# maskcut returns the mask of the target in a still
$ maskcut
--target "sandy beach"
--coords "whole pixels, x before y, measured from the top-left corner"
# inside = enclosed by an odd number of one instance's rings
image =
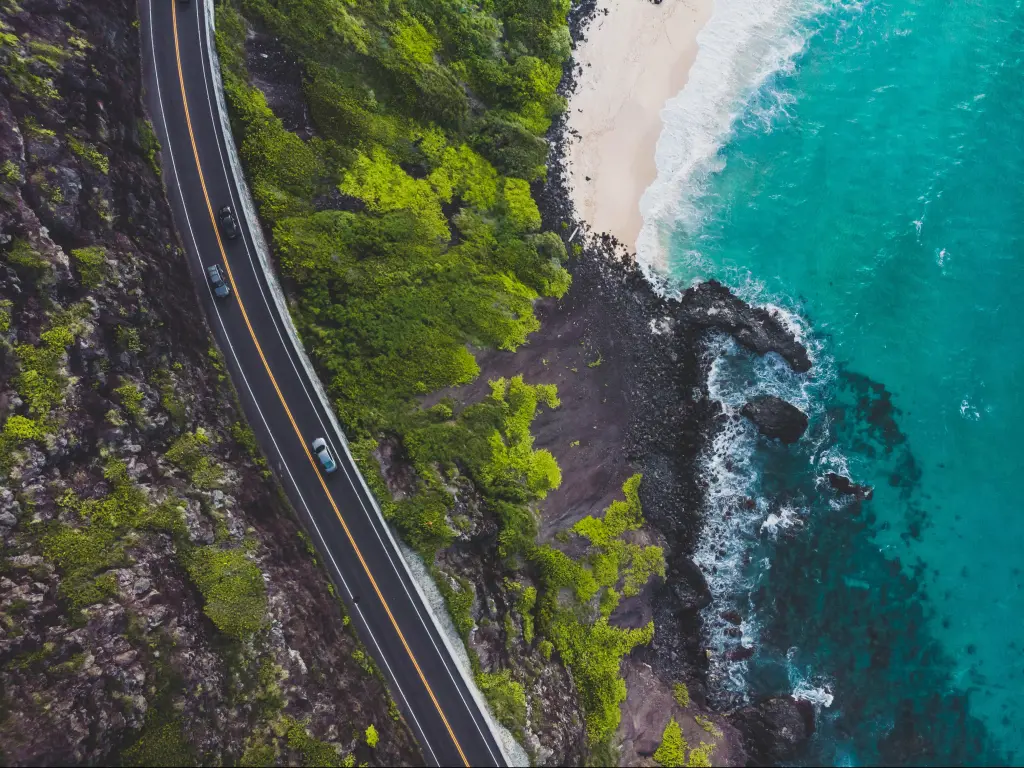
[[[597,232],[608,232],[633,251],[643,223],[639,206],[641,195],[656,178],[655,148],[662,129],[661,110],[667,100],[677,95],[683,88],[698,51],[696,37],[713,12],[713,0],[667,0],[657,5],[647,0],[598,0],[597,14],[587,30],[586,41],[573,53],[580,68],[577,87],[569,102],[568,128],[574,133],[567,155],[570,187],[577,213]]]

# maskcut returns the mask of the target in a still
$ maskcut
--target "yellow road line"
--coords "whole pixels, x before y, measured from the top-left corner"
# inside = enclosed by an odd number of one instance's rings
[[[355,552],[405,649],[439,714],[465,766],[469,768],[469,763],[454,733],[377,584],[352,534],[333,499],[318,467],[313,458],[271,370],[251,324],[234,280],[205,183],[191,122],[181,63],[176,10],[177,0],[170,0],[172,7],[172,22],[178,73],[185,115],[198,173],[211,222],[229,279],[244,320],[264,366],[290,422],[319,481]]]

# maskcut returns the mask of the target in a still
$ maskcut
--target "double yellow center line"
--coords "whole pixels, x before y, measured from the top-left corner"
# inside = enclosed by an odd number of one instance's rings
[[[451,727],[373,576],[350,530],[340,512],[313,458],[267,361],[247,314],[243,301],[235,283],[205,182],[191,122],[181,61],[176,10],[177,0],[169,0],[172,6],[172,21],[178,74],[186,121],[197,169],[211,223],[229,280],[246,325],[266,371],[307,458],[310,462],[328,500],[343,528],[357,557],[372,585],[417,673],[436,708],[465,766],[470,765]]]

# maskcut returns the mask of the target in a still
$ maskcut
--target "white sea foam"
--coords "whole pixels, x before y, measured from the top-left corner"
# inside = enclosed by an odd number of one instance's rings
[[[827,708],[831,706],[834,700],[834,696],[828,688],[824,686],[820,687],[814,687],[802,682],[793,690],[792,694],[794,698],[808,701],[817,707],[822,707]]]
[[[822,392],[834,379],[834,363],[803,317],[784,307],[783,299],[772,297],[765,303],[764,287],[752,280],[737,292],[748,302],[761,298],[761,305],[770,311],[807,347],[815,363],[811,374],[796,374],[782,358],[774,354],[758,357],[723,335],[709,344],[708,396],[720,403],[728,419],[713,439],[701,465],[707,484],[704,530],[693,558],[707,579],[713,600],[705,613],[708,647],[712,650],[711,675],[718,685],[737,693],[746,694],[749,660],[731,658],[729,652],[737,647],[737,638],[726,633],[730,629],[718,616],[752,593],[771,567],[770,551],[781,532],[801,526],[808,511],[791,505],[777,508],[761,494],[761,479],[756,450],[759,439],[755,427],[739,415],[742,405],[757,395],[775,395],[799,407],[815,422],[825,419]],[[833,471],[849,476],[846,457],[827,439],[827,429],[806,435],[808,460],[817,473]],[[741,627],[742,645],[758,645],[760,627],[754,604],[748,604]],[[750,565],[752,552],[768,547],[769,554],[758,559],[756,568]]]
[[[837,0],[717,0],[714,14],[698,36],[699,52],[682,93],[667,102],[661,114],[664,125],[656,148],[657,179],[645,192],[640,203],[644,223],[637,245],[639,260],[650,273],[665,265],[662,243],[667,232],[680,226],[691,235],[697,231],[707,211],[701,200],[708,178],[725,166],[721,151],[741,116],[745,123],[770,132],[772,126],[789,115],[794,99],[789,93],[767,85],[772,76],[791,67],[797,55],[804,49],[808,32],[803,22]]]
[[[796,661],[798,648],[790,648],[787,654],[787,669],[792,695],[795,699],[809,701],[816,710],[830,707],[834,701],[833,686],[831,681],[817,678],[802,671]]]
[[[767,517],[761,525],[760,530],[774,537],[778,535],[779,531],[804,525],[798,510],[791,507],[782,507],[777,515],[775,512],[769,513]]]
[[[725,166],[722,151],[738,124],[765,133],[790,116],[795,99],[772,76],[789,69],[806,44],[811,27],[807,21],[817,13],[848,2],[844,0],[717,0],[714,14],[698,38],[700,50],[683,91],[662,109],[663,129],[655,152],[659,176],[640,201],[644,224],[637,246],[639,259],[655,288],[666,293],[678,285],[678,263],[669,277],[663,245],[669,232],[682,231],[692,243],[716,205],[707,193],[710,179]],[[709,345],[709,396],[721,403],[727,419],[707,450],[702,466],[707,483],[704,531],[693,558],[706,577],[714,601],[706,610],[707,641],[712,652],[711,676],[725,688],[745,693],[748,662],[726,653],[737,645],[736,633],[717,616],[751,593],[772,566],[769,557],[760,558],[760,567],[750,567],[750,555],[764,540],[801,523],[796,508],[772,509],[769,501],[759,496],[760,478],[754,450],[758,439],[754,426],[739,416],[740,407],[753,396],[770,393],[791,402],[814,419],[820,412],[822,399],[816,396],[822,382],[832,379],[832,363],[787,297],[768,296],[764,285],[744,271],[722,276],[745,301],[765,307],[807,348],[815,369],[812,376],[795,375],[783,359],[774,353],[758,359],[724,336]],[[760,627],[751,604],[739,628],[741,646],[756,645]],[[696,280],[711,273],[698,250],[691,250],[680,257],[690,270],[685,279]],[[826,445],[814,444],[811,462],[842,465]]]

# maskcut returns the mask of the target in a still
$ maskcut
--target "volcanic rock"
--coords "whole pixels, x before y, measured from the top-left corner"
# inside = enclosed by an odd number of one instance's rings
[[[870,500],[873,495],[873,488],[869,486],[853,483],[848,477],[834,473],[827,473],[827,478],[830,486],[838,495],[850,495],[855,497],[860,500]]]
[[[769,765],[793,759],[814,733],[814,712],[809,702],[788,696],[769,698],[752,707],[743,708],[730,719],[743,736],[750,760],[749,765]]]
[[[755,398],[744,405],[740,413],[754,423],[762,435],[769,438],[778,439],[787,444],[796,442],[804,433],[808,424],[808,417],[799,409],[782,399],[772,395],[766,395]]]

